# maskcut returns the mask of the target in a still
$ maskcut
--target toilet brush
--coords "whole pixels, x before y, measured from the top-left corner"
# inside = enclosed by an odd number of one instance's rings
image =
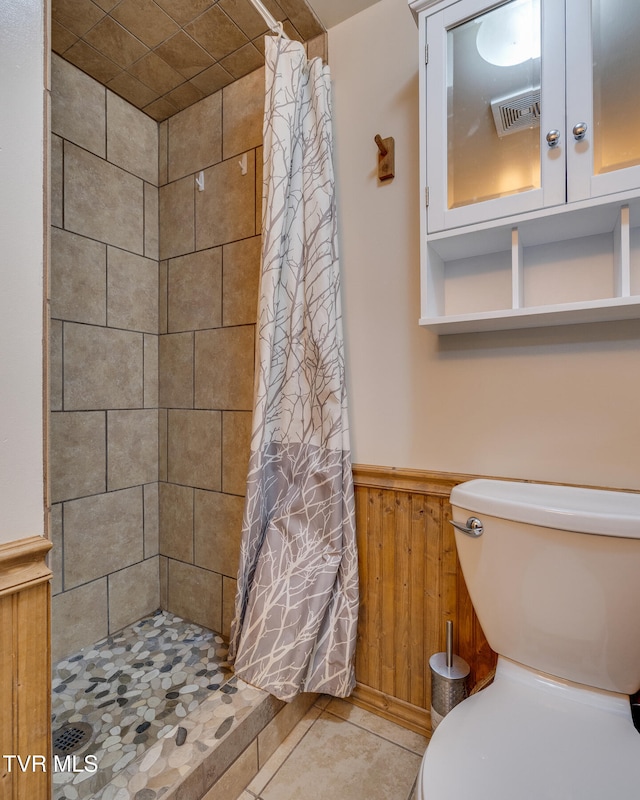
[[[446,623],[446,652],[442,652],[432,655],[429,662],[431,675],[431,718],[432,730],[436,729],[441,720],[459,703],[468,696],[468,680],[470,672],[469,666],[465,660],[453,654],[453,622],[449,619]]]

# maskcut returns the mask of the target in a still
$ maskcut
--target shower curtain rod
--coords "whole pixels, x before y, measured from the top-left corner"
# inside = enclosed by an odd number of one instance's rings
[[[282,22],[277,21],[271,14],[260,0],[249,0],[252,4],[261,15],[273,33],[279,33],[283,38],[288,39],[288,37],[284,32],[282,25]]]

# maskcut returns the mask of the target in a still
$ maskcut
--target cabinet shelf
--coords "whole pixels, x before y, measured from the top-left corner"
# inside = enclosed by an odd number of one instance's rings
[[[496,311],[454,315],[420,319],[420,325],[444,334],[504,330],[513,329],[640,318],[640,295],[629,297],[513,309],[503,309]]]
[[[612,320],[640,317],[640,201],[630,193],[605,203],[590,201],[540,211],[427,236],[423,281],[423,315],[419,323],[442,333],[452,333]]]

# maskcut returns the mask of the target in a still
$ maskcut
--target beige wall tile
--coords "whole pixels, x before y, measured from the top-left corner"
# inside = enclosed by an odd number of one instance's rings
[[[165,95],[157,100],[143,107],[143,111],[151,117],[159,122],[164,121],[179,110],[168,99],[168,95]]]
[[[159,407],[158,414],[158,437],[159,459],[158,467],[159,481],[167,481],[167,475],[167,410]]]
[[[196,193],[196,242],[198,250],[249,237],[255,234],[255,152],[250,150],[247,154],[247,173],[243,176],[238,157],[234,157],[205,170],[205,191]]]
[[[65,588],[70,588],[93,580],[142,560],[143,554],[143,502],[142,487],[127,489],[75,500],[65,503],[64,510],[65,561],[64,566]]]
[[[252,428],[252,412],[238,412],[224,411],[223,416],[223,463],[222,486],[224,492],[244,496],[246,492],[246,487]]]
[[[327,63],[328,59],[328,34],[325,32],[315,37],[307,42],[307,53],[310,60],[317,57],[321,58],[324,63]]]
[[[51,234],[50,314],[52,318],[84,322],[97,325],[105,325],[106,319],[106,248],[103,244],[73,233],[52,227]]]
[[[64,170],[64,205],[65,225],[67,229],[94,239],[137,253],[142,254],[144,249],[143,222],[143,180],[71,144],[66,144]]]
[[[51,45],[53,53],[63,53],[77,41],[78,37],[56,21],[52,19],[51,22]]]
[[[105,414],[101,412],[56,412],[51,414],[49,426],[49,470],[51,501],[56,502],[98,493],[105,491],[106,450],[105,445]]]
[[[105,104],[105,88],[95,80],[53,52],[51,56],[52,85],[51,126],[52,132],[69,141],[104,158],[105,154],[106,111]]]
[[[144,513],[144,557],[147,559],[159,553],[159,485],[157,482],[148,484],[143,487]]]
[[[159,265],[159,333],[167,333],[167,327],[168,285],[168,261],[161,261]]]
[[[144,408],[158,408],[158,353],[159,335],[144,334]]]
[[[168,410],[168,481],[204,489],[219,490],[221,486],[221,413],[217,411],[197,410]]]
[[[193,562],[193,520],[194,490],[190,487],[166,483],[159,483],[160,553],[164,556],[188,562]]]
[[[82,36],[102,18],[103,14],[97,6],[90,0],[57,0],[56,5],[56,16],[60,23],[77,36]]]
[[[195,332],[195,407],[236,410],[252,410],[253,396],[254,350],[254,326],[249,325]]]
[[[110,246],[107,253],[107,324],[111,327],[154,333],[158,333],[158,265],[157,261],[133,254]]]
[[[130,71],[133,75],[155,91],[161,96],[180,85],[184,79],[178,72],[171,67],[158,55],[153,51],[144,56],[131,67]]]
[[[121,68],[108,58],[83,41],[79,40],[65,52],[65,59],[69,61],[81,70],[96,79],[100,84],[105,85],[117,76],[120,72]]]
[[[195,233],[195,184],[192,175],[182,179],[166,185],[160,188],[159,195],[160,243],[160,259],[166,259],[194,251]]]
[[[257,742],[255,739],[240,755],[219,780],[204,796],[203,800],[226,800],[231,797],[237,798],[258,771],[258,757]]]
[[[233,578],[237,577],[244,504],[244,498],[215,492],[196,490],[195,495],[194,528],[195,553],[194,562],[199,566]]]
[[[52,572],[51,591],[53,596],[63,591],[63,540],[62,517],[62,504],[55,504],[51,507],[50,518],[50,537],[53,546],[49,554],[49,566]]]
[[[223,576],[223,598],[222,621],[222,628],[221,632],[223,636],[228,637],[230,636],[232,622],[235,616],[235,597],[237,589],[237,579]]]
[[[141,408],[143,403],[143,335],[138,333],[70,323],[64,325],[64,388],[65,408],[69,410],[130,408]]]
[[[151,0],[124,0],[120,2],[111,14],[114,18],[150,48],[155,47],[179,30],[178,25]]]
[[[255,233],[259,236],[262,232],[263,191],[263,169],[264,147],[257,148],[255,153],[256,163],[256,176],[255,199]]]
[[[51,140],[50,173],[51,173],[50,196],[51,218],[51,224],[56,227],[63,227],[63,140],[58,136],[52,133]]]
[[[164,408],[193,408],[193,369],[194,347],[194,333],[163,334],[159,338],[159,405]]]
[[[206,94],[212,94],[218,91],[230,83],[234,79],[218,62],[211,67],[196,75],[190,82]]]
[[[270,32],[268,26],[261,16],[253,7],[250,3],[242,3],[237,0],[220,0],[219,5],[225,12],[245,33],[250,39]],[[274,16],[277,12],[273,6],[269,9]]]
[[[159,192],[157,187],[145,182],[144,187],[144,254],[149,258],[157,260],[159,256]]]
[[[107,82],[106,87],[138,108],[142,108],[158,99],[158,93],[148,87],[128,73],[123,71]]]
[[[148,48],[140,41],[109,16],[106,16],[84,36],[86,42],[121,68],[126,68],[138,61],[148,52]]]
[[[115,410],[107,412],[107,487],[108,491],[154,482],[158,480],[158,412],[154,410]]]
[[[185,27],[186,32],[207,50],[216,60],[220,60],[230,53],[247,43],[247,38],[238,27],[218,6],[214,6]]]
[[[213,248],[170,260],[168,267],[168,332],[203,329],[218,327],[222,324],[222,253],[220,248]]]
[[[262,144],[262,124],[264,116],[264,66],[230,84],[222,90],[224,101],[223,138],[224,143],[223,158],[230,158],[234,155],[246,152]]]
[[[222,95],[218,92],[207,97],[170,118],[169,122],[168,157],[169,180],[173,181],[196,172],[219,162],[222,158]]]
[[[159,560],[157,556],[133,565],[108,576],[109,598],[109,633],[113,633],[151,613],[158,609],[160,605],[159,578]]]
[[[203,99],[205,95],[202,91],[195,86],[191,81],[186,81],[166,95],[166,99],[176,106],[179,112]]]
[[[63,387],[63,362],[62,353],[63,323],[56,320],[50,320],[49,327],[49,407],[51,411],[58,411],[62,410],[63,406],[62,385]]]
[[[163,556],[159,556],[159,567],[160,565],[159,573],[160,595],[160,607],[166,610],[168,603],[168,563],[169,559]]]
[[[158,185],[158,124],[144,113],[111,91],[107,91],[107,160],[156,186]]]
[[[234,78],[240,79],[261,67],[264,63],[264,58],[261,50],[252,43],[248,43],[227,56],[219,62]]]
[[[86,646],[95,643],[108,635],[107,580],[103,578],[59,595],[52,599],[52,659],[54,663]]]
[[[213,4],[214,0],[181,0],[180,4],[172,0],[157,0],[157,4],[161,7],[182,27],[197,17]]]
[[[290,21],[301,35],[303,40],[312,38],[322,33],[323,29],[321,24],[308,3],[295,0],[278,0],[279,4],[285,12]]]
[[[214,64],[214,59],[199,45],[183,31],[179,31],[157,47],[156,51],[166,62],[187,79],[191,78],[210,66]]]
[[[222,583],[220,575],[180,561],[169,559],[168,570],[168,611],[188,620],[204,626],[219,633],[221,626]]]
[[[251,324],[256,323],[260,274],[261,242],[261,236],[256,236],[223,246],[223,324],[227,326]]]
[[[158,185],[162,186],[168,182],[168,129],[169,123],[167,119],[159,124],[159,180]]]

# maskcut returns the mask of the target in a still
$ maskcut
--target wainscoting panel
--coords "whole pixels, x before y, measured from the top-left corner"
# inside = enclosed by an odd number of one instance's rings
[[[357,687],[352,698],[354,702],[424,734],[431,729],[429,712],[431,692],[429,657],[445,648],[445,622],[452,619],[454,625],[454,650],[471,665],[471,686],[486,677],[495,665],[496,657],[489,647],[475,614],[460,569],[451,524],[450,492],[454,485],[477,476],[457,475],[354,465],[357,537],[359,550],[360,604],[356,666]]]
[[[50,800],[50,702],[51,680],[50,651],[50,572],[45,563],[45,556],[51,545],[47,539],[37,536],[0,545],[0,684],[3,693],[0,717],[0,797],[4,800]],[[5,759],[6,755],[21,756],[24,768],[20,768],[16,759]],[[45,760],[39,759],[33,765],[33,756],[43,756]]]

